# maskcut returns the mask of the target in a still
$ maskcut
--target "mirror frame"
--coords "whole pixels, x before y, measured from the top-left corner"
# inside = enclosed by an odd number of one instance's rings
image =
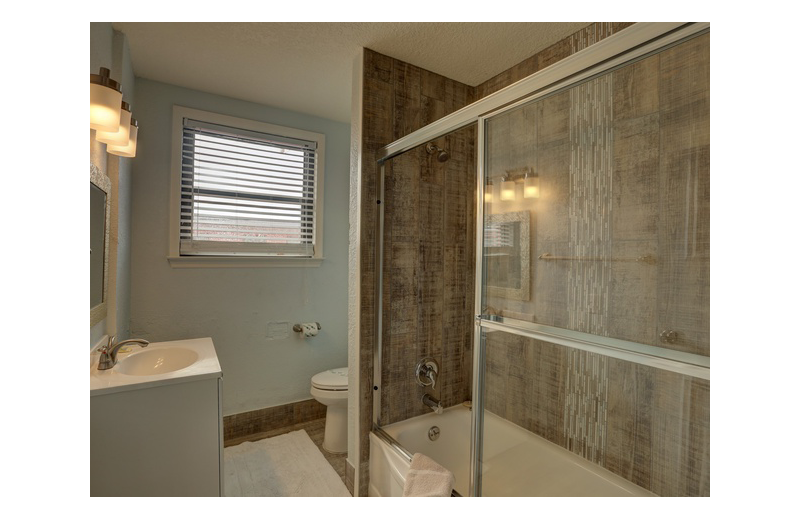
[[[495,214],[490,214],[486,216],[486,226],[518,222],[520,223],[520,259],[521,279],[519,288],[514,288],[495,286],[489,285],[488,280],[486,282],[486,291],[489,296],[498,296],[504,298],[525,301],[530,300],[530,283],[531,277],[530,262],[531,250],[530,246],[531,236],[530,224],[531,218],[530,212],[525,210],[515,212]]]
[[[107,317],[108,301],[109,256],[111,213],[111,181],[98,167],[90,162],[90,183],[104,192],[106,196],[105,205],[105,223],[104,228],[105,236],[104,240],[103,265],[103,294],[102,303],[90,308],[90,326],[93,326]]]

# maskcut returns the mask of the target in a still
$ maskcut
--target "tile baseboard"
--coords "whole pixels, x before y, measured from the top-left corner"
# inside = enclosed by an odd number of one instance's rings
[[[290,427],[302,423],[318,419],[324,418],[326,414],[326,407],[314,399],[301,401],[232,415],[223,417],[223,433],[225,441],[245,437],[275,429]]]

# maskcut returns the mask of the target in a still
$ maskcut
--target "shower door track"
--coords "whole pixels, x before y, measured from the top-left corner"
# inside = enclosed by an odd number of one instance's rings
[[[517,102],[527,102],[607,71],[709,29],[711,23],[705,22],[678,23],[670,22],[637,22],[637,23],[541,70],[413,132],[381,148],[377,154],[379,164],[418,146],[476,122],[481,118],[500,109],[507,109]]]

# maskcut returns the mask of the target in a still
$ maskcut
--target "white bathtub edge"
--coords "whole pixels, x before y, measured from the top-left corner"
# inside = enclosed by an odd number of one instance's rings
[[[370,449],[369,470],[370,480],[368,497],[378,496],[401,497],[404,489],[405,479],[410,463],[398,454],[388,445],[370,431]]]

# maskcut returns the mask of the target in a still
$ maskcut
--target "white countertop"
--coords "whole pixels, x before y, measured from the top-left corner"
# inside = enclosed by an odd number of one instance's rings
[[[118,356],[118,363],[127,357],[146,350],[154,350],[176,348],[188,349],[197,353],[198,359],[188,367],[178,370],[161,374],[143,376],[122,374],[116,367],[106,370],[97,370],[99,355],[94,349],[91,354],[90,367],[90,396],[94,396],[171,384],[181,383],[195,380],[222,377],[222,372],[211,337],[185,340],[151,343],[146,347],[133,346],[129,352],[120,352]]]

